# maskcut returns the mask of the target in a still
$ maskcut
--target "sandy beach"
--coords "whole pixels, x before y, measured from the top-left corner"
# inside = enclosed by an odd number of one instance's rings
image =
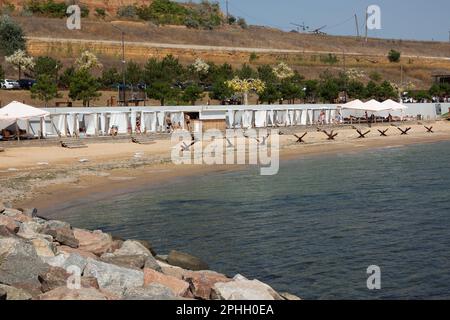
[[[88,147],[83,149],[65,149],[57,145],[57,141],[53,144],[5,147],[6,151],[0,154],[0,176],[2,201],[12,202],[17,206],[44,208],[60,203],[84,197],[104,197],[118,193],[131,192],[144,185],[158,185],[177,178],[228,170],[239,170],[246,166],[230,165],[175,165],[171,163],[171,152],[173,147],[169,136],[156,139],[154,144],[148,145],[133,144],[127,139],[100,141],[87,141]],[[450,140],[450,123],[445,120],[425,124],[433,126],[434,134],[428,133],[423,124],[416,123],[402,124],[402,127],[412,127],[409,135],[401,135],[397,128],[387,125],[377,125],[370,128],[360,126],[364,131],[371,130],[366,139],[359,139],[356,131],[350,127],[325,128],[329,131],[334,130],[338,135],[335,141],[328,141],[326,135],[315,128],[280,128],[280,155],[282,160],[328,153],[340,153],[357,152],[365,150]],[[304,144],[297,143],[294,133],[300,136],[307,131]],[[388,137],[380,137],[378,129],[388,129]]]

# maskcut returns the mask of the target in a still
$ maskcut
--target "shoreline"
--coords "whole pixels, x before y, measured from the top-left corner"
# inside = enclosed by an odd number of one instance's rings
[[[35,207],[42,211],[56,208],[84,199],[94,200],[125,193],[138,191],[144,187],[151,188],[178,179],[186,179],[201,174],[213,174],[227,171],[246,170],[250,165],[175,165],[170,162],[170,141],[159,141],[154,145],[146,146],[121,143],[115,143],[114,148],[126,146],[127,150],[114,161],[103,157],[95,158],[89,162],[80,164],[66,159],[51,168],[47,166],[30,168],[7,172],[3,177],[11,182],[18,181],[15,192],[8,201],[19,207]],[[436,134],[428,134],[421,132],[414,132],[409,136],[370,137],[366,139],[357,139],[353,130],[348,129],[340,130],[337,141],[325,141],[323,133],[309,132],[307,138],[308,144],[297,144],[290,132],[280,136],[280,163],[301,158],[324,155],[345,154],[374,150],[381,148],[400,147],[409,145],[434,143],[450,140],[450,127],[447,122],[435,123],[436,128]],[[133,157],[139,149],[143,150],[143,159],[137,159]],[[5,172],[5,166],[0,163],[0,178]],[[28,153],[33,153],[32,148],[25,148]],[[149,158],[144,156],[149,152],[153,152]],[[413,130],[418,131],[420,125],[416,125]],[[93,144],[96,150],[98,145]],[[91,155],[89,159],[95,157]]]

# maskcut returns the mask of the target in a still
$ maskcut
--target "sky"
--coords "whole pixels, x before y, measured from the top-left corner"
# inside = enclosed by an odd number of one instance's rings
[[[297,28],[289,23],[304,24],[312,29],[327,25],[323,31],[333,35],[356,35],[356,26],[354,14],[358,15],[360,33],[364,34],[365,10],[370,5],[378,5],[381,10],[381,30],[369,30],[369,36],[381,38],[449,41],[450,21],[450,0],[316,0],[228,0],[230,14],[245,18],[249,24],[272,26],[287,31]],[[224,12],[226,0],[218,0]],[[201,0],[192,0],[196,3]]]

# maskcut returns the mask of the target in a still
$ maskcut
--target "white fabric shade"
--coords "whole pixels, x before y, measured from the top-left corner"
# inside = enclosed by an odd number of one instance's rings
[[[382,103],[382,104],[389,108],[390,110],[399,111],[407,110],[409,108],[406,106],[401,104],[390,99],[387,100]]]
[[[383,111],[390,110],[390,107],[387,106],[373,99],[365,103],[359,100],[355,100],[348,103],[343,106],[344,109],[358,110],[374,112],[378,112]]]
[[[50,113],[46,111],[15,101],[11,102],[11,103],[0,109],[0,128],[3,129],[20,120],[28,120],[34,118],[41,118],[50,115]]]
[[[255,127],[258,128],[262,128],[267,126],[267,111],[266,111],[260,110],[262,111],[255,111]]]
[[[342,106],[342,108],[347,109],[363,110],[364,102],[358,99],[351,101]]]

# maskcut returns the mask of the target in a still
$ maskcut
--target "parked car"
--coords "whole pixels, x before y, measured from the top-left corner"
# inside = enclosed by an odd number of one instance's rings
[[[18,82],[14,80],[6,79],[1,82],[1,87],[4,89],[11,90],[16,89],[20,89],[20,86]]]
[[[30,90],[32,86],[36,83],[36,81],[32,79],[22,79],[18,80],[19,85],[21,89],[26,90]]]

